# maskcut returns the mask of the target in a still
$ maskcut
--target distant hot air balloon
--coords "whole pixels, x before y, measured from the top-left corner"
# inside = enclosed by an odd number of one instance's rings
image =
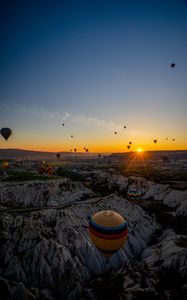
[[[74,148],[74,152],[78,151],[76,150],[78,149]]]
[[[62,127],[63,126],[66,124],[62,123]]]
[[[175,141],[175,139],[172,140]]]
[[[93,215],[89,223],[89,235],[93,243],[96,247],[104,256],[109,257],[119,250],[119,249],[123,247],[124,244],[127,239],[127,220],[124,219],[121,215],[116,212],[108,210],[109,211],[100,211]]]
[[[70,137],[73,138],[73,135]]]
[[[168,162],[168,158],[169,159],[167,155],[163,155],[162,158],[164,162]]]
[[[158,143],[157,142],[156,138],[155,140],[153,140],[154,143]]]
[[[129,142],[130,146],[132,143],[133,142]]]
[[[72,149],[69,150],[72,152]]]
[[[127,195],[126,193],[127,199],[132,200],[140,200],[142,198],[142,194],[141,190],[135,189],[136,188],[131,188],[127,190]]]
[[[45,172],[48,176],[52,176],[54,173],[54,169],[51,167],[47,167],[49,168],[46,168]]]
[[[127,149],[129,150],[130,149],[130,145],[127,145]]]
[[[2,163],[2,167],[5,169],[9,167],[9,163],[6,161],[5,161]]]
[[[87,152],[89,152],[89,150],[87,149],[84,150]]]
[[[175,67],[175,63],[173,63],[170,65],[172,69],[173,68]]]
[[[13,131],[9,128],[2,128],[1,130],[1,134],[4,138],[6,140],[11,136],[12,132]]]
[[[56,156],[58,160],[60,159],[61,155],[60,153],[57,153]]]
[[[165,139],[168,140],[168,138]]]
[[[117,134],[116,130],[114,133],[115,134]]]
[[[124,129],[126,129],[126,126],[124,126]]]

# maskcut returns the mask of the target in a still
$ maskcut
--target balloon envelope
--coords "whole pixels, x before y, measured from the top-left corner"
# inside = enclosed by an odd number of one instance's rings
[[[96,247],[97,249],[101,251],[103,255],[108,257],[112,255],[121,248],[122,248],[127,238],[127,220],[124,219],[121,215],[116,212],[112,211],[101,211],[93,215],[89,223],[89,235],[93,243]]]
[[[61,157],[60,153],[57,153],[56,155],[57,159],[60,159],[60,155]]]
[[[6,140],[9,138],[12,133],[12,130],[9,128],[2,128],[1,130],[1,134],[4,138]]]
[[[144,193],[140,192],[142,191],[134,188],[131,188],[127,190],[127,199],[132,200],[140,200],[142,198],[143,194]]]
[[[7,161],[4,161],[2,164],[3,169],[4,168],[8,168],[9,164]]]

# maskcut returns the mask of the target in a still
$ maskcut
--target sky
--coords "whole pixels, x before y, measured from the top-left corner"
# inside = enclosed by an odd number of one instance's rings
[[[85,146],[91,152],[126,152],[128,143],[132,141],[131,149],[135,150],[139,148],[146,150],[187,150],[187,0],[157,0],[153,1],[127,0],[89,0],[46,0],[18,1],[2,0],[0,11],[0,127],[10,127],[13,132],[7,142],[0,137],[0,148],[16,148],[47,151],[70,151],[73,147],[82,152]],[[170,63],[176,63],[175,68],[171,68]],[[157,139],[157,144],[153,143],[153,139]]]

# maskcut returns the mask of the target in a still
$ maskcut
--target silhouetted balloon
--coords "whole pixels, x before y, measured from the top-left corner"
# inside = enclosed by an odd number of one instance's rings
[[[78,151],[76,150],[78,149],[74,148],[74,152]]]
[[[175,139],[172,140],[175,141]]]
[[[169,159],[167,155],[163,155],[162,158],[164,162],[168,162],[168,158]]]
[[[116,212],[112,211],[100,211],[93,215],[89,223],[89,235],[93,243],[96,247],[104,256],[109,257],[119,250],[119,249],[123,247],[124,244],[127,239],[127,220],[124,219],[121,215]]]
[[[84,150],[87,152],[90,150],[86,149]]]
[[[124,129],[126,129],[126,126],[124,126]]]
[[[73,136],[70,137],[73,138]]]
[[[61,155],[60,153],[57,153],[56,156],[58,160],[60,159]]]
[[[155,140],[153,140],[154,143],[158,143],[157,142],[156,138]]]
[[[171,66],[171,68],[174,68],[175,67],[175,63],[172,63]]]
[[[168,138],[165,139],[168,140]]]
[[[133,142],[129,142],[130,146],[132,143]]]
[[[114,132],[114,134],[117,134],[117,132]]]
[[[9,128],[2,128],[1,130],[1,134],[4,138],[6,140],[11,136],[12,132],[13,131]]]
[[[130,149],[130,145],[128,145],[127,147],[128,151]]]
[[[64,123],[62,123],[62,126],[64,126]]]

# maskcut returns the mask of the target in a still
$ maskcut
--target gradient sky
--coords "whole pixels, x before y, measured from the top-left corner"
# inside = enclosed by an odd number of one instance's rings
[[[75,147],[81,152],[85,146],[92,152],[121,152],[126,151],[128,142],[132,141],[134,150],[140,147],[146,150],[174,149],[187,149],[187,1],[183,0],[127,1],[94,0],[86,1],[78,0],[34,1],[4,0],[1,5],[0,14],[1,29],[0,38],[0,127],[9,127],[13,129],[13,134],[7,142],[0,138],[0,148],[17,148],[56,151],[68,151]],[[176,66],[173,70],[169,64],[176,62]],[[157,145],[153,143],[153,139],[158,139]]]

